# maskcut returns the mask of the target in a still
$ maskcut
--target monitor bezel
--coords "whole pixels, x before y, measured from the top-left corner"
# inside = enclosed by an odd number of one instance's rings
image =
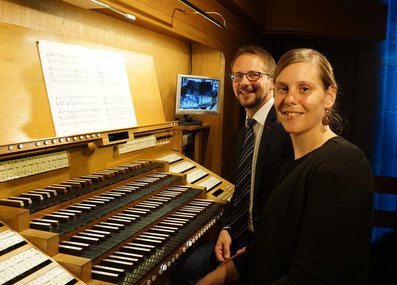
[[[193,75],[179,74],[178,73],[177,78],[176,101],[175,114],[178,115],[202,114],[209,115],[219,115],[221,111],[221,98],[222,94],[221,90],[222,82],[222,78],[217,77],[201,76]],[[181,109],[180,106],[181,89],[182,85],[182,79],[184,78],[203,79],[214,80],[218,81],[217,105],[217,110],[209,110],[189,109]]]

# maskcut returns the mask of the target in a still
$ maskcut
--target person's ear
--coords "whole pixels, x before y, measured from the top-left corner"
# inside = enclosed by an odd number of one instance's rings
[[[330,85],[326,91],[326,109],[331,109],[334,104],[335,104],[336,96],[336,89],[335,87],[331,85],[331,87]]]
[[[274,83],[274,79],[272,78],[270,78],[269,85],[269,90],[274,90],[275,86]]]

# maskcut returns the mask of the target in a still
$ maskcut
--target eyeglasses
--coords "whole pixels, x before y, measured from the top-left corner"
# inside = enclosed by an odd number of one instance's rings
[[[236,73],[230,74],[231,80],[234,82],[240,82],[243,78],[244,74],[246,76],[249,81],[253,82],[259,80],[262,75],[270,75],[270,73],[256,72],[249,72],[245,73]]]

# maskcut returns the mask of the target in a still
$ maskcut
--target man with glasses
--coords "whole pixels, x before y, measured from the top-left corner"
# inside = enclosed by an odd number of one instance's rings
[[[231,63],[231,79],[235,96],[246,112],[246,119],[245,126],[240,131],[237,142],[236,158],[237,170],[235,191],[231,201],[226,207],[221,220],[221,229],[216,244],[208,243],[198,248],[187,258],[179,271],[179,284],[194,284],[221,263],[243,252],[254,236],[255,229],[260,225],[259,216],[266,200],[275,183],[284,160],[293,158],[293,153],[289,135],[285,132],[283,126],[277,122],[276,112],[273,105],[273,92],[274,86],[272,77],[276,64],[272,56],[261,47],[249,45],[239,49]],[[244,262],[244,258],[240,258],[241,262]]]

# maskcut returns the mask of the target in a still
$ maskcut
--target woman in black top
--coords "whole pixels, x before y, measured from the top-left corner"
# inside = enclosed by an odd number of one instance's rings
[[[231,259],[201,280],[198,284],[223,284],[240,279],[246,284],[366,284],[368,269],[372,214],[373,181],[369,163],[360,149],[337,135],[340,130],[340,121],[334,111],[337,89],[332,67],[323,55],[311,49],[295,49],[284,54],[278,62],[275,73],[275,105],[279,120],[290,135],[293,143],[295,160],[285,167],[279,184],[270,195],[264,208],[257,239],[247,248],[246,252]]]

